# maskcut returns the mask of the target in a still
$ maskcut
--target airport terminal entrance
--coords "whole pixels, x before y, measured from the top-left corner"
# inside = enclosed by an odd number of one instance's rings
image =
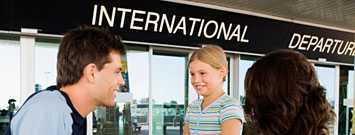
[[[0,92],[0,134],[9,122],[11,114],[16,111],[29,95],[56,83],[56,58],[60,40],[65,32],[80,25],[88,25],[96,27],[105,27],[120,35],[127,46],[128,52],[123,64],[127,66],[124,77],[129,85],[122,88],[131,93],[131,99],[121,97],[114,108],[99,108],[93,113],[88,116],[88,135],[168,135],[183,134],[181,129],[186,105],[192,101],[199,98],[190,85],[187,64],[188,57],[193,50],[200,48],[198,44],[205,43],[218,44],[227,52],[229,72],[224,86],[225,92],[244,103],[245,96],[244,87],[244,79],[247,69],[259,58],[269,52],[279,49],[290,49],[303,53],[315,66],[320,82],[326,89],[326,96],[337,115],[337,120],[330,125],[335,135],[347,135],[351,134],[354,94],[354,76],[355,36],[354,31],[290,19],[249,12],[241,10],[188,2],[164,1],[134,1],[130,0],[108,1],[102,1],[98,0],[82,2],[66,0],[44,6],[38,3],[33,2],[10,4],[4,7],[4,21],[0,22],[0,50],[2,65],[0,69],[2,86]],[[64,12],[59,12],[58,7],[65,7]],[[6,4],[12,0],[4,0]],[[142,3],[138,6],[136,2]],[[45,9],[46,14],[42,14]]]

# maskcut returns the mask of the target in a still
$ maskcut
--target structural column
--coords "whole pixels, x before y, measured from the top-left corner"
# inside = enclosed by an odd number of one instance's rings
[[[20,71],[21,76],[20,97],[20,104],[22,104],[27,98],[29,96],[35,91],[35,79],[34,72],[35,72],[34,68],[35,62],[34,58],[35,48],[35,38],[33,35],[37,34],[37,29],[33,29],[21,28],[20,45],[20,56],[21,54],[20,61],[20,65],[21,73]]]

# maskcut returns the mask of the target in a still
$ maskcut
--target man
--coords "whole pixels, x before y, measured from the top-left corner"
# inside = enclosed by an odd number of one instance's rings
[[[9,99],[8,102],[9,107],[8,105],[8,111],[9,119],[10,121],[13,117],[13,114],[16,108],[15,102],[17,101],[14,99]]]
[[[60,45],[57,60],[57,87],[51,87],[30,96],[24,104],[15,115],[11,123],[10,130],[12,135],[86,135],[86,117],[89,113],[94,111],[97,106],[115,106],[115,101],[116,91],[120,85],[125,84],[121,74],[121,55],[125,55],[125,49],[119,38],[108,31],[97,28],[89,27],[81,27],[65,34]]]

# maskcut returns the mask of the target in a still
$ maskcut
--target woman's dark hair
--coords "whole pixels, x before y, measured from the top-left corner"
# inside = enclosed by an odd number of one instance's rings
[[[311,63],[307,61],[306,57],[300,53],[289,50],[278,50],[267,55],[256,61],[247,71],[245,82],[246,97],[245,106],[245,114],[250,118],[252,123],[256,128],[258,133],[265,135],[324,135],[329,134],[328,126],[334,119],[335,115],[330,105],[326,99],[325,90],[319,83],[315,70]]]

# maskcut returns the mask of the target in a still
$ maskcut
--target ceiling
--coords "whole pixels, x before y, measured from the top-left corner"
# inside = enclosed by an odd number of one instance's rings
[[[186,0],[189,1],[214,5],[236,9],[245,10],[253,12],[265,14],[279,17],[301,21],[330,26],[336,27],[353,31],[355,31],[355,0]]]

